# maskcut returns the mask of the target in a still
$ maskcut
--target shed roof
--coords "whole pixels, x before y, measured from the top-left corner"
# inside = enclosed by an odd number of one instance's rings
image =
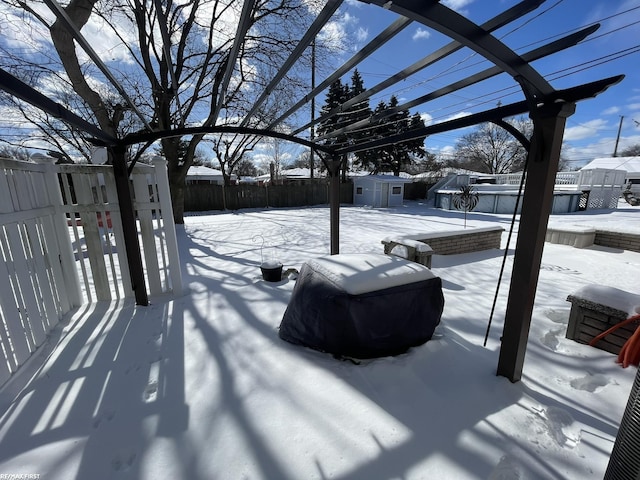
[[[629,173],[640,174],[640,156],[626,156],[624,157],[601,157],[593,160],[580,169],[582,170],[589,170],[597,168],[624,170]]]

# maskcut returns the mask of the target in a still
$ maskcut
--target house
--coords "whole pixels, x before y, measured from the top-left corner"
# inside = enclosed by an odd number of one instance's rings
[[[289,168],[287,169],[281,169],[276,175],[276,183],[281,184],[288,184],[298,182],[307,182],[311,180],[311,172],[309,168]],[[257,180],[262,184],[267,184],[273,181],[271,172],[257,177]],[[319,172],[317,166],[314,170],[314,179],[327,177],[325,172]]]
[[[209,184],[224,185],[224,178],[221,171],[219,170],[204,166],[193,166],[189,167],[186,179],[186,184]],[[235,183],[237,179],[237,175],[233,174],[231,176],[231,182]]]
[[[354,188],[354,205],[370,205],[374,207],[382,207],[399,206],[403,204],[404,192],[404,185],[412,180],[391,175],[364,175],[352,177]]]

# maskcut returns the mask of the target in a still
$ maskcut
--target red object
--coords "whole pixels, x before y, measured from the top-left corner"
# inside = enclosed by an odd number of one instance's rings
[[[616,363],[621,364],[623,368],[627,368],[630,365],[638,366],[640,363],[640,328],[637,328],[633,334],[624,344],[619,353]],[[589,346],[593,346],[600,340],[610,333],[623,326],[629,323],[640,320],[640,315],[634,315],[608,329],[595,337],[589,342]]]
[[[82,220],[76,217],[75,219],[69,218],[67,221],[68,226],[72,226],[74,225],[78,226],[82,226]],[[104,228],[103,216],[102,213],[96,212],[99,227]],[[109,210],[105,214],[107,226],[108,228],[112,228],[112,222]]]

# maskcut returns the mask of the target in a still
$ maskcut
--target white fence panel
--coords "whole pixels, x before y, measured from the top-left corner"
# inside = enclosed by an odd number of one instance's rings
[[[107,165],[59,165],[65,200],[65,209],[70,219],[72,240],[87,301],[93,301],[93,294],[98,301],[133,296],[116,188],[112,167]],[[134,167],[131,176],[132,193],[146,281],[150,295],[182,292],[181,276],[170,197],[164,199],[159,195],[160,191],[168,195],[168,183],[165,160],[159,159],[154,162],[154,166],[139,164]]]
[[[53,165],[52,160],[44,164],[0,159],[0,386],[26,361],[64,314],[83,303],[133,296],[120,213],[112,167],[101,165]],[[182,281],[165,160],[156,158],[154,166],[142,165],[134,167],[131,181],[139,236],[147,280],[151,295],[182,292]]]
[[[79,290],[74,265],[70,264],[69,238],[62,223],[62,205],[60,196],[53,195],[50,186],[51,181],[56,182],[56,175],[52,165],[46,165],[0,159],[0,383],[16,370],[45,339],[48,332],[72,306],[79,305]]]

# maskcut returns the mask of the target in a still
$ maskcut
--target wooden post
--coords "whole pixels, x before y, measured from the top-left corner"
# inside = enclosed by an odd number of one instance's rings
[[[508,378],[512,383],[521,380],[522,372],[543,250],[548,219],[552,209],[553,193],[566,120],[575,110],[575,104],[567,103],[558,103],[535,108],[531,113],[534,129],[529,156],[526,184],[523,200],[511,282],[505,317],[497,374]]]
[[[137,305],[145,306],[149,304],[144,273],[144,269],[138,237],[135,214],[129,181],[129,177],[125,154],[125,147],[120,146],[110,148],[110,152],[112,157],[114,177],[120,210],[123,232],[131,282]]]

